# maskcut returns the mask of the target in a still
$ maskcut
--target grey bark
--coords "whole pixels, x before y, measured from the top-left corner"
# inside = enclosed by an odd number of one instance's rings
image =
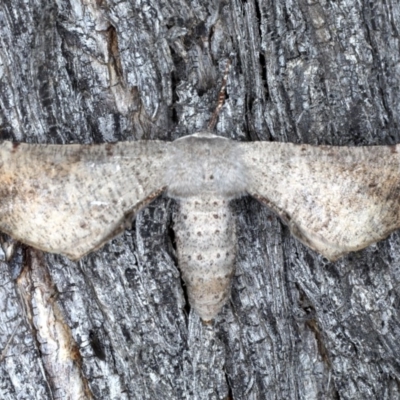
[[[400,399],[400,317],[399,313],[400,237],[396,232],[385,241],[331,264],[293,239],[275,215],[247,196],[232,205],[238,217],[239,254],[230,302],[211,325],[205,325],[188,307],[175,258],[172,221],[176,203],[161,197],[140,213],[130,231],[76,264],[56,255],[43,255],[5,239],[4,248],[16,247],[14,258],[0,267],[0,399],[309,399]],[[350,0],[313,2],[306,0],[213,1],[43,0],[10,0],[0,3],[0,126],[2,139],[46,143],[84,143],[142,139],[171,140],[204,128],[214,109],[226,62],[232,60],[226,100],[215,131],[236,140],[270,140],[301,143],[345,145],[399,144],[400,100],[399,2],[393,0],[369,2]]]

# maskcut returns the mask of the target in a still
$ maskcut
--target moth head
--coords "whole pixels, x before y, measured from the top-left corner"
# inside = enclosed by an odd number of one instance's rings
[[[229,199],[241,196],[245,192],[246,180],[243,164],[240,159],[239,148],[236,142],[230,140],[206,131],[201,131],[189,136],[178,139],[171,143],[171,158],[168,163],[168,167],[165,172],[168,185],[168,196],[175,198],[183,198],[205,194],[211,194],[225,197]]]

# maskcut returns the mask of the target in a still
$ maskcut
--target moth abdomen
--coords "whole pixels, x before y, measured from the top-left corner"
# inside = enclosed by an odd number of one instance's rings
[[[203,197],[192,197],[180,200],[180,209],[175,224],[175,232],[177,240],[177,247],[179,266],[186,285],[190,304],[204,321],[212,320],[229,298],[231,282],[234,271],[236,252],[236,242],[235,221],[229,206],[229,202],[223,198]]]

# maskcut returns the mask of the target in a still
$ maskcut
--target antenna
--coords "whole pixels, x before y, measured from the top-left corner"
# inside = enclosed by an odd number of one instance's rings
[[[222,82],[221,88],[218,96],[218,100],[216,108],[211,118],[207,128],[209,131],[213,131],[217,122],[218,117],[225,100],[226,96],[226,86],[229,72],[231,64],[231,60],[229,58],[228,60],[225,69]]]

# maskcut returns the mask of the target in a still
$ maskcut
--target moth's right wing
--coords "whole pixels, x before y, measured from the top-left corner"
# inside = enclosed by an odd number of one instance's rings
[[[288,143],[253,142],[239,144],[248,177],[247,189],[249,193],[278,213],[289,226],[293,234],[305,244],[332,261],[349,252],[358,250],[383,239],[393,231],[400,228],[400,145],[393,146],[345,147],[299,145]]]
[[[22,242],[44,251],[65,255],[74,260],[100,247],[106,242],[125,229],[127,218],[134,216],[138,210],[158,196],[166,187],[164,173],[168,160],[168,143],[157,141],[137,141],[111,144],[89,145],[41,145],[4,142],[0,143],[0,230]]]

